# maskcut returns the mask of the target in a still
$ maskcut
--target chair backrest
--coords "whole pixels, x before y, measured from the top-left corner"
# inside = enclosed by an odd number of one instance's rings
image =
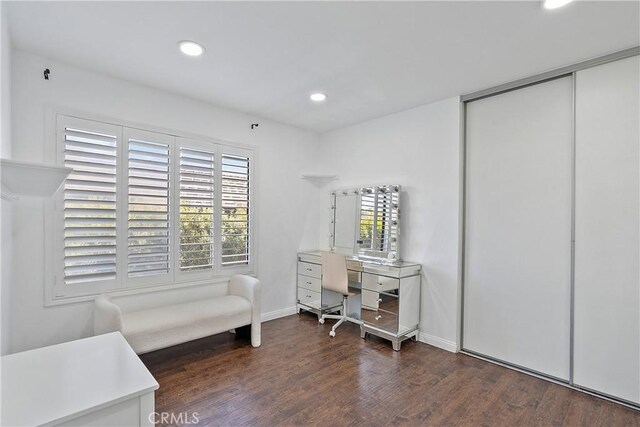
[[[346,260],[345,255],[328,252],[322,252],[322,288],[340,293],[344,295],[348,295],[348,277],[346,265]]]

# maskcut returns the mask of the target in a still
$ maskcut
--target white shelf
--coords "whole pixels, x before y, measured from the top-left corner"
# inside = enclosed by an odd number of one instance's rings
[[[54,194],[61,185],[72,170],[69,168],[33,163],[9,160],[5,159],[0,159],[1,182],[2,186],[1,195],[2,199],[9,200],[16,200],[19,196],[42,197],[49,197]]]
[[[310,182],[319,187],[327,184],[328,182],[339,179],[339,176],[335,174],[303,174],[301,179],[306,180]]]
[[[301,179],[332,179],[330,180],[338,179],[338,175],[334,174],[303,174]]]

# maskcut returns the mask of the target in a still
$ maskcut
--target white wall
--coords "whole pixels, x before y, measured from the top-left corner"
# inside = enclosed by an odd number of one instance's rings
[[[296,251],[317,247],[318,209],[314,207],[318,199],[318,190],[300,177],[308,160],[317,157],[318,138],[316,134],[266,120],[216,107],[180,96],[80,69],[16,50],[13,57],[13,158],[19,160],[41,162],[51,160],[44,157],[45,144],[51,144],[51,136],[44,133],[45,105],[57,105],[138,123],[146,124],[258,146],[258,211],[259,277],[263,284],[263,314],[280,310],[292,312],[295,305]],[[53,279],[44,275],[44,210],[42,201],[26,198],[14,204],[14,225],[12,301],[13,329],[12,351],[19,351],[88,336],[92,333],[92,304],[84,302],[44,308],[44,285]],[[182,289],[154,294],[155,303],[169,303],[198,290]],[[45,67],[51,69],[51,80],[42,79]],[[259,122],[260,126],[252,131],[249,124]],[[141,302],[144,298],[139,296],[131,299]]]
[[[423,265],[420,332],[421,340],[452,351],[456,350],[458,338],[458,307],[460,158],[460,113],[459,98],[455,97],[321,135],[322,165],[319,169],[338,174],[340,179],[329,184],[322,190],[321,201],[328,207],[328,194],[331,189],[349,188],[370,184],[401,184],[403,188],[401,196],[401,256],[404,260],[419,262]],[[319,231],[321,244],[328,246],[328,214],[322,216]]]
[[[263,313],[290,314],[295,303],[296,251],[316,248],[321,234],[321,246],[327,246],[328,193],[330,189],[377,183],[398,183],[403,185],[402,219],[403,225],[402,255],[404,259],[421,262],[424,266],[422,303],[421,340],[452,350],[456,349],[458,320],[459,124],[459,99],[453,98],[332,132],[322,136],[240,113],[216,107],[180,96],[81,69],[20,51],[13,51],[12,79],[13,159],[47,163],[45,144],[51,144],[51,135],[45,135],[45,106],[60,106],[115,118],[258,146],[259,224],[259,276],[263,283]],[[12,351],[19,351],[88,336],[92,333],[92,304],[87,302],[44,307],[44,286],[53,279],[44,277],[44,208],[41,200],[24,198],[13,204],[13,281],[11,285]],[[130,297],[127,305],[161,304],[199,294],[202,289],[194,288]],[[342,178],[320,189],[299,178],[303,172],[336,171]],[[51,68],[51,81],[41,78],[44,68]],[[249,124],[259,122],[260,126],[251,132]]]
[[[4,200],[0,200],[0,289],[0,355],[11,353],[11,323],[10,308],[11,263],[12,259],[11,252],[12,239],[11,220],[11,204]],[[0,157],[10,159],[11,153],[11,44],[8,27],[6,8],[6,2],[1,2],[0,7],[1,22],[0,47],[1,52],[0,59],[0,97],[1,101],[0,114]]]

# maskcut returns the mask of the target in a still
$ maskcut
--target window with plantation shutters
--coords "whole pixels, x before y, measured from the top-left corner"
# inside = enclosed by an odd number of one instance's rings
[[[223,154],[221,161],[222,166],[221,181],[221,246],[222,250],[221,259],[221,265],[226,266],[249,263],[250,234],[249,210],[250,212],[249,185],[250,180],[249,171],[249,157],[229,154]]]
[[[215,205],[214,194],[214,164],[215,156],[213,152],[192,148],[181,148],[180,147],[180,238],[180,270],[185,271],[191,271],[212,269],[214,265],[214,211]]]
[[[54,285],[46,290],[48,301],[144,287],[168,287],[200,284],[210,280],[225,280],[231,273],[255,274],[252,253],[254,247],[251,219],[254,207],[250,199],[251,189],[252,151],[212,141],[190,139],[167,133],[156,132],[100,121],[56,114],[56,162],[73,170],[57,195],[46,221],[51,233],[48,245],[52,252],[48,266],[55,276]]]
[[[117,202],[116,187],[118,183],[117,172],[118,132],[104,132],[96,127],[77,121],[63,127],[62,136],[64,166],[74,169],[64,184],[64,266],[63,279],[65,284],[78,285],[89,282],[116,280],[117,258],[116,206]]]
[[[168,142],[159,142],[167,137],[146,132],[127,132],[128,152],[128,221],[127,240],[128,250],[127,254],[128,262],[127,269],[129,277],[150,276],[169,273],[170,268],[170,228],[169,224],[170,202],[170,148]]]

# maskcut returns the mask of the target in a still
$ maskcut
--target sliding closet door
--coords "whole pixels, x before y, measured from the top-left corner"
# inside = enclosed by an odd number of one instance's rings
[[[468,103],[466,121],[465,254],[463,348],[493,358],[564,380],[569,380],[570,352],[572,146],[572,125],[573,81],[566,77]]]
[[[576,205],[574,379],[575,384],[636,403],[640,402],[640,284],[639,179],[640,107],[639,60],[637,56],[578,72],[576,76]]]

